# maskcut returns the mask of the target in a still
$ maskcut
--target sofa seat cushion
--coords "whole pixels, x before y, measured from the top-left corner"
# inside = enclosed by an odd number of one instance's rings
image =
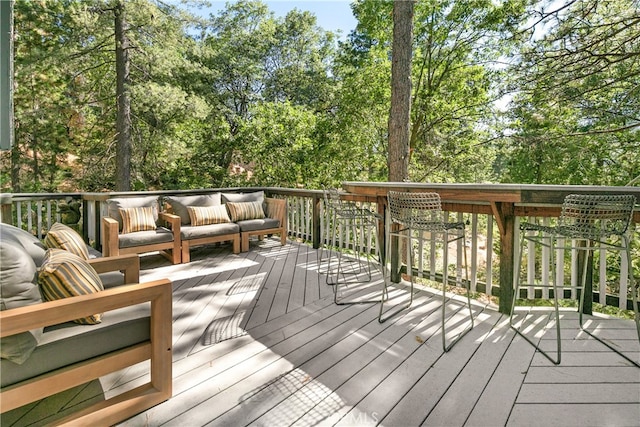
[[[217,206],[221,205],[221,193],[212,193],[214,194],[198,195],[169,196],[165,197],[165,201],[169,203],[174,214],[179,216],[181,219],[181,224],[186,225],[191,223],[190,216],[188,210],[188,206],[198,206],[202,207],[207,206]]]
[[[28,359],[21,366],[5,359],[0,359],[0,385],[4,387],[41,374],[133,345],[149,340],[150,334],[150,307],[148,303],[144,303],[104,313],[101,324],[93,325],[80,325],[70,322],[45,328],[39,344]]]
[[[169,242],[173,241],[173,235],[171,231],[163,227],[160,227],[155,230],[130,233],[120,235],[118,240],[120,248],[124,248],[142,246],[153,244]]]
[[[200,226],[185,226],[181,227],[181,236],[182,240],[188,240],[232,234],[240,233],[240,227],[234,223],[224,223],[222,224],[215,224]]]
[[[262,219],[256,219],[240,221],[237,223],[240,228],[240,232],[256,231],[265,229],[280,228],[280,221],[276,219],[268,218],[264,218]]]

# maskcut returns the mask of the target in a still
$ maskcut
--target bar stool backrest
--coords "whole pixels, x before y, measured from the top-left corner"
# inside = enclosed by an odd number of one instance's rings
[[[388,191],[388,199],[391,221],[395,223],[402,224],[413,229],[417,229],[429,231],[444,231],[444,220],[440,196],[438,193],[430,192],[406,192]]]
[[[580,195],[572,194],[565,197],[560,217],[558,221],[558,228],[562,233],[571,237],[597,239],[614,235],[621,235],[625,234],[631,222],[636,197],[632,195]]]
[[[354,202],[350,202],[342,200],[339,190],[334,188],[324,189],[324,194],[325,204],[330,211],[335,213],[338,216],[344,218],[351,218],[361,216],[361,210]]]

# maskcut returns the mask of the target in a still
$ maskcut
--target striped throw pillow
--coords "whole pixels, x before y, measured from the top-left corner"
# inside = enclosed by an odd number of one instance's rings
[[[192,226],[199,226],[213,224],[221,224],[230,222],[226,207],[222,204],[217,206],[188,206],[187,208]]]
[[[38,281],[44,301],[53,301],[74,296],[92,294],[104,289],[101,279],[92,266],[85,260],[74,254],[63,249],[48,249],[38,273]],[[73,321],[80,324],[96,324],[101,322],[102,314],[95,314],[90,316]]]
[[[262,202],[258,201],[254,201],[252,202],[242,202],[236,203],[230,202],[226,204],[228,208],[230,215],[232,221],[235,222],[245,220],[257,219],[261,219],[265,218],[264,209],[263,211]]]
[[[77,255],[85,260],[89,260],[89,255],[88,250],[81,236],[73,229],[61,223],[56,222],[52,226],[45,237],[44,243],[47,248],[57,248],[65,250]]]
[[[133,232],[154,230],[157,228],[154,216],[153,207],[137,207],[133,208],[122,208],[118,210],[122,218],[123,223],[122,234],[133,233]]]

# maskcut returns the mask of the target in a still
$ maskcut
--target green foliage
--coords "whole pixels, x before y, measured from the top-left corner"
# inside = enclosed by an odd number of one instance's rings
[[[640,158],[637,154],[640,147],[639,118],[640,104],[640,76],[637,71],[640,48],[640,34],[637,29],[640,22],[640,13],[635,0],[604,2],[584,0],[549,5],[547,9],[532,10],[531,19],[546,25],[548,32],[540,37],[533,26],[529,30],[533,39],[521,47],[521,60],[512,67],[510,85],[516,93],[509,114],[512,131],[502,150],[501,162],[505,167],[504,181],[531,183],[624,185],[640,175]]]
[[[178,3],[155,0],[130,0],[125,3],[127,35],[131,41],[132,161],[131,180],[136,189],[216,187],[226,185],[337,186],[343,180],[385,181],[387,175],[387,131],[390,100],[392,1],[358,0],[351,5],[359,26],[343,41],[319,27],[312,13],[296,10],[277,18],[261,0],[232,1],[209,19],[190,16]],[[640,179],[639,78],[637,60],[640,51],[639,14],[636,1],[567,0],[563,2],[423,0],[415,6],[410,178],[414,181],[457,182],[497,181],[530,183],[622,185]],[[16,191],[97,191],[114,189],[116,120],[113,0],[16,0],[15,5],[15,95],[16,144],[12,153],[2,153],[1,188]],[[506,94],[511,101],[505,108],[495,102]]]

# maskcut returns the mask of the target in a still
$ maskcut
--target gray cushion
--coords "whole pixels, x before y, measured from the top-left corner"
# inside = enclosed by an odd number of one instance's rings
[[[0,359],[0,381],[2,387],[84,360],[149,340],[150,323],[148,302],[141,304],[104,313],[101,324],[93,325],[80,325],[70,322],[46,328],[41,341],[29,359],[20,366],[5,359]]]
[[[42,242],[33,235],[26,231],[8,224],[0,223],[0,240],[5,241],[11,241],[19,245],[24,248],[34,261],[37,267],[41,266],[47,248],[45,246]]]
[[[181,236],[182,240],[189,240],[206,237],[210,237],[222,235],[239,233],[240,229],[238,225],[234,223],[224,223],[222,224],[215,224],[199,226],[187,226],[181,227]]]
[[[262,219],[245,220],[237,222],[242,232],[247,231],[253,231],[265,229],[276,228],[280,228],[280,221],[275,219],[267,218]]]
[[[103,254],[96,249],[90,246],[87,246],[88,251],[89,255],[89,259],[92,259],[101,258]]]
[[[36,280],[37,269],[33,259],[22,246],[8,239],[0,241],[0,265],[1,269],[0,280],[0,307],[1,311],[41,303],[42,299]],[[24,363],[30,356],[42,334],[42,328],[32,330],[0,339],[0,357],[10,360],[18,364]]]
[[[242,202],[246,202],[259,201],[264,203],[265,196],[264,191],[257,191],[259,192],[243,193],[222,193],[222,199],[223,203],[232,202],[237,203]]]
[[[171,205],[173,212],[181,218],[181,224],[185,225],[190,223],[190,217],[187,208],[189,206],[216,206],[221,205],[221,193],[212,193],[214,194],[198,195],[170,196],[165,197],[165,200]]]
[[[119,236],[119,247],[123,248],[141,246],[157,243],[169,242],[173,241],[173,235],[171,231],[165,228],[160,227],[157,230],[145,231],[123,234]]]
[[[158,196],[146,196],[144,197],[112,198],[107,200],[108,216],[118,221],[119,225],[119,230],[122,231],[122,218],[118,209],[126,208],[149,207],[153,207],[154,220],[157,222],[159,213],[158,208]]]

